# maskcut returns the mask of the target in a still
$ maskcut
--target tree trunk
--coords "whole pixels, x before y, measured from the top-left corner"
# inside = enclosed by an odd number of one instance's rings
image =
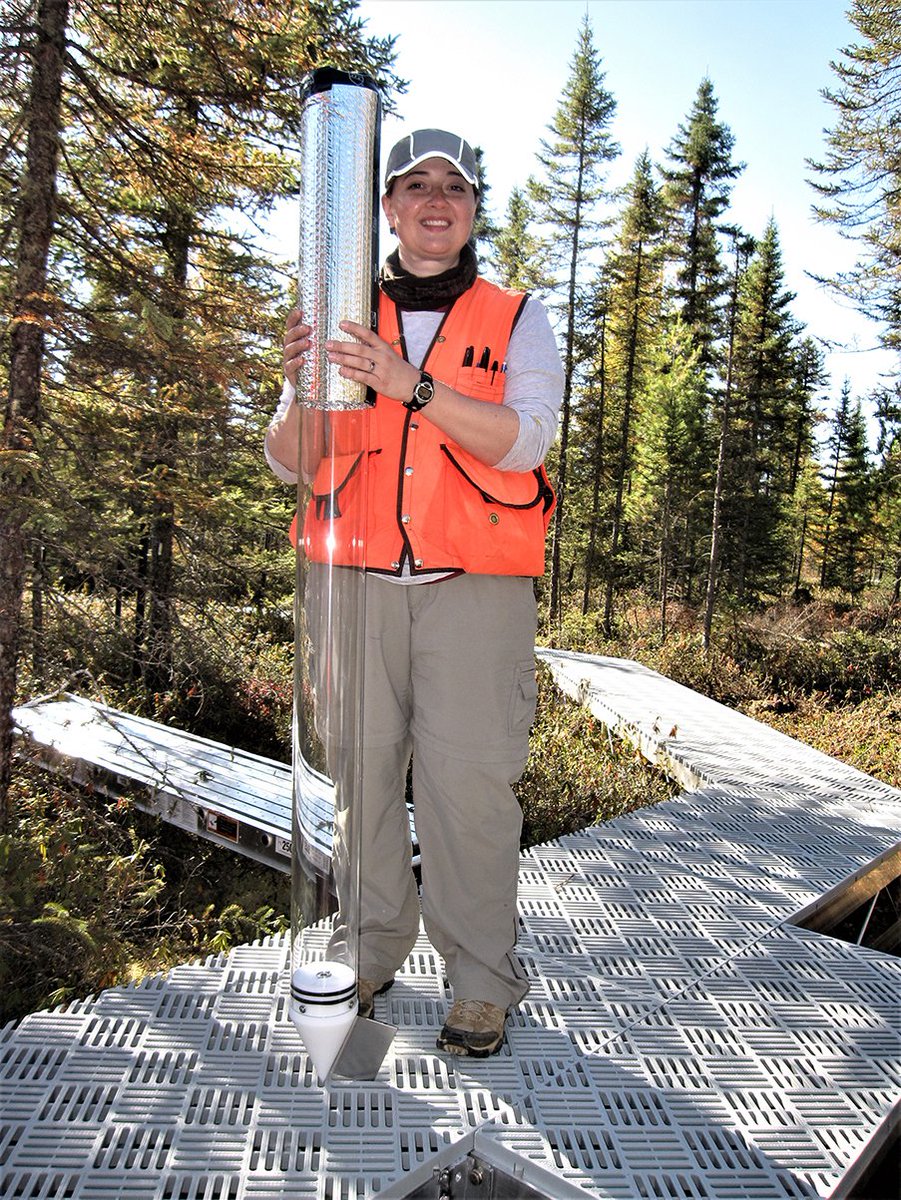
[[[808,516],[806,512],[803,515],[798,547],[797,554],[797,560],[794,583],[794,594],[797,595],[800,591],[802,579],[808,520]]]
[[[612,631],[613,599],[615,587],[616,556],[619,549],[624,502],[625,484],[629,461],[630,424],[635,378],[635,371],[640,321],[640,304],[643,260],[643,245],[639,243],[636,253],[636,263],[632,299],[632,316],[630,325],[626,375],[624,383],[623,414],[619,461],[617,469],[617,486],[613,517],[613,525],[611,538],[610,565],[605,595],[604,626],[605,633],[609,636]]]
[[[661,644],[666,642],[668,631],[668,602],[670,578],[671,534],[670,530],[672,481],[668,478],[664,489],[659,567],[660,625]]]
[[[185,300],[194,214],[175,206],[168,214],[162,240],[169,267],[167,315],[171,317],[170,370],[162,374],[159,387],[160,411],[152,430],[149,454],[149,473],[154,481],[154,500],[149,514],[146,564],[147,592],[146,620],[140,615],[144,639],[142,671],[145,685],[150,693],[163,693],[171,687],[173,676],[174,578],[173,573],[176,520],[172,485],[179,468],[180,421],[174,412],[178,403],[169,403],[180,387],[180,352],[184,334]],[[197,111],[192,105],[184,110],[190,126],[196,123]]]
[[[48,260],[56,213],[56,184],[60,142],[62,85],[69,0],[39,0],[36,18],[33,67],[24,116],[26,151],[17,217],[18,240],[9,364],[9,394],[2,445],[9,465],[2,478],[3,503],[0,507],[0,757],[0,832],[8,827],[12,748],[12,710],[16,696],[22,604],[26,571],[26,523],[34,490],[33,462],[29,461],[34,449],[34,433],[42,424],[41,387],[45,327],[53,312],[47,292]]]
[[[823,531],[820,582],[821,589],[825,589],[828,577],[832,518],[835,505],[839,465],[842,448],[840,436],[836,446],[835,456],[829,488],[827,509]]]
[[[584,158],[580,156],[576,193],[577,198],[573,222],[568,288],[567,321],[565,340],[565,372],[564,391],[561,408],[561,422],[557,487],[557,506],[555,511],[548,607],[549,632],[553,631],[555,622],[559,625],[562,610],[561,567],[561,552],[563,517],[566,499],[568,446],[571,411],[572,386],[575,358],[576,289],[582,217],[581,197],[585,167]]]
[[[590,605],[591,586],[600,512],[600,491],[603,473],[604,428],[606,393],[606,313],[602,318],[600,333],[600,399],[594,451],[594,462],[592,504],[586,560],[581,613],[586,616]]]
[[[31,607],[32,641],[32,673],[37,683],[42,683],[44,674],[44,611],[45,565],[46,551],[42,542],[36,540],[32,546]]]

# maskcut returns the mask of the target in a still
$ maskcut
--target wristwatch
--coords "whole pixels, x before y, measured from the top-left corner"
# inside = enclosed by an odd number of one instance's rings
[[[427,405],[434,397],[435,390],[434,381],[429,373],[422,371],[420,375],[420,379],[413,391],[411,398],[403,403],[406,408],[413,412],[417,412]]]

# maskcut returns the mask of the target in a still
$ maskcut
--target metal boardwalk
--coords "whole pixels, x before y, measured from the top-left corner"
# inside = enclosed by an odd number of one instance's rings
[[[521,868],[522,959],[531,979],[531,993],[510,1019],[508,1041],[500,1055],[484,1061],[445,1058],[433,1049],[448,999],[439,958],[422,937],[390,992],[376,1000],[376,1016],[399,1026],[378,1080],[319,1088],[286,1014],[287,941],[241,947],[219,958],[23,1020],[0,1034],[0,1159],[4,1173],[0,1195],[27,1199],[255,1200],[270,1197],[360,1198],[423,1195],[439,1166],[474,1148],[536,1191],[559,1199],[573,1188],[596,1198],[759,1200],[838,1195],[901,1095],[901,960],[794,926],[790,919],[901,839],[901,793],[632,663],[539,651],[564,687],[699,781],[695,790],[523,854]],[[327,930],[315,929],[310,942],[324,948]]]

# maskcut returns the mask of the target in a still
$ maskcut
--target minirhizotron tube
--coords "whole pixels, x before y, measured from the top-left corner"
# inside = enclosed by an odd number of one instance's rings
[[[357,1017],[356,985],[360,915],[360,821],[362,765],[365,531],[370,400],[365,386],[343,379],[325,355],[325,340],[351,340],[338,326],[345,318],[373,328],[376,314],[377,218],[380,99],[373,81],[326,68],[314,73],[306,87],[302,119],[298,305],[312,330],[312,347],[297,375],[297,400],[300,418],[295,621],[295,683],[293,767],[291,982],[290,1016],[300,1032],[321,1082],[325,1082]],[[329,947],[321,921],[338,906]]]

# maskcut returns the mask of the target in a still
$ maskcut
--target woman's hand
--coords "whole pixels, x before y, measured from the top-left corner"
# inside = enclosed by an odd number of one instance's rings
[[[491,465],[500,461],[513,445],[519,430],[519,417],[512,408],[490,401],[478,400],[457,392],[439,380],[435,380],[435,394],[422,415],[481,461]],[[350,321],[342,321],[339,327],[358,340],[352,343],[326,341],[325,347],[329,361],[338,366],[340,375],[369,385],[382,395],[400,402],[409,401],[420,378],[420,371],[396,353],[390,344],[366,327]]]
[[[420,371],[396,353],[390,344],[373,331],[352,321],[341,321],[340,328],[358,340],[353,342],[326,341],[325,346],[329,362],[338,366],[341,377],[364,383],[386,397],[400,401],[409,400],[420,377]]]
[[[288,316],[284,338],[284,375],[296,389],[298,371],[302,363],[304,355],[310,351],[312,327],[304,323],[303,316],[299,309],[292,309]]]

